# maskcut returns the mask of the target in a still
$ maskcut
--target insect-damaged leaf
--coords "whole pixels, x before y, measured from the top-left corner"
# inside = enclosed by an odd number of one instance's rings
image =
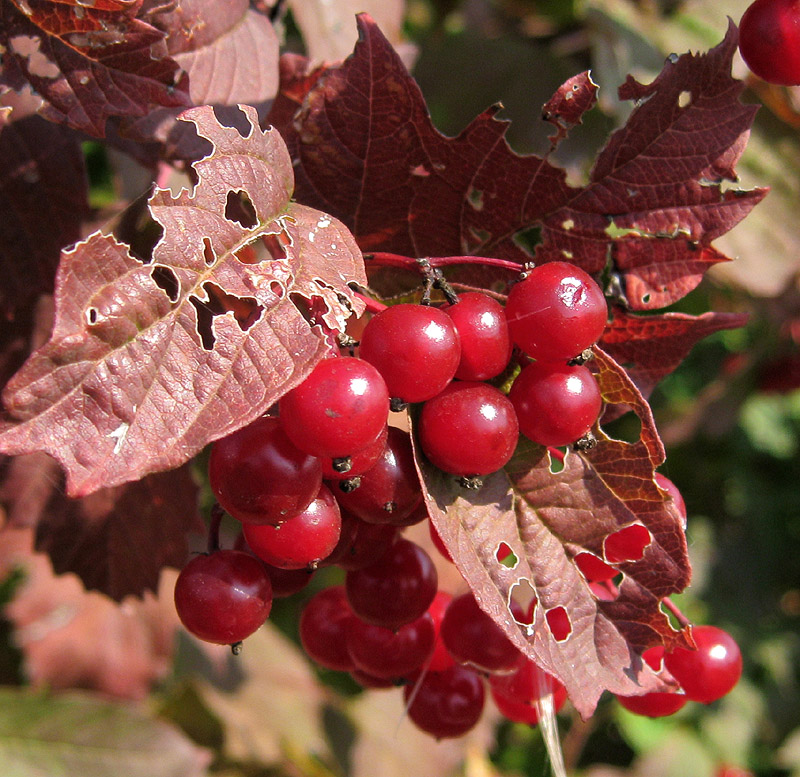
[[[321,212],[291,202],[292,162],[277,131],[259,131],[252,108],[242,108],[251,130],[245,138],[236,129],[220,125],[210,107],[199,107],[184,114],[214,146],[214,153],[193,165],[199,180],[193,191],[155,191],[149,202],[150,213],[163,231],[147,265],[114,238],[97,233],[64,254],[56,283],[56,322],[51,339],[30,358],[5,389],[4,402],[15,424],[0,434],[0,450],[9,454],[45,449],[66,468],[69,494],[78,496],[184,463],[208,443],[253,420],[307,375],[328,349],[321,328],[308,323],[304,314],[332,329],[342,329],[349,314],[363,310],[347,284],[365,282],[362,258],[346,227]]]
[[[410,256],[486,255],[519,261],[569,260],[595,275],[612,259],[632,309],[652,309],[667,306],[695,287],[709,266],[726,258],[710,246],[712,241],[735,226],[765,194],[764,190],[742,191],[724,187],[735,178],[735,165],[745,145],[755,109],[739,102],[742,85],[730,76],[730,62],[736,48],[736,31],[732,25],[724,41],[709,53],[668,60],[660,76],[649,86],[630,80],[621,88],[621,97],[637,103],[626,125],[615,133],[599,155],[588,182],[579,188],[567,184],[565,172],[543,157],[515,155],[504,139],[507,123],[495,119],[496,107],[483,112],[456,138],[446,138],[433,128],[422,94],[385,38],[366,15],[359,16],[360,39],[352,56],[340,66],[331,68],[310,88],[292,123],[280,126],[297,164],[297,199],[334,214],[351,227],[363,251],[391,251]],[[578,77],[558,91],[545,108],[569,105],[562,122],[573,125],[591,104],[594,96],[589,79]],[[573,85],[577,86],[575,106],[568,104]],[[567,130],[560,126],[557,140]]]
[[[657,487],[652,476],[665,457],[648,407],[622,369],[599,350],[594,362],[605,402],[631,406],[642,424],[639,439],[633,443],[611,439],[596,427],[597,447],[584,453],[568,452],[560,470],[546,449],[523,440],[506,469],[489,477],[477,493],[463,491],[454,478],[421,463],[431,518],[479,603],[525,653],[566,685],[570,698],[583,717],[591,714],[603,689],[627,695],[658,687],[659,681],[640,660],[641,651],[654,644],[675,644],[684,638],[673,630],[660,607],[660,599],[683,589],[689,581],[689,566],[680,515]],[[594,594],[574,558],[584,552],[613,565],[623,576],[616,599],[604,601]],[[605,539],[624,529],[639,539],[638,546],[626,556],[613,555]],[[512,598],[524,606],[536,601],[531,620],[523,624],[513,619],[508,606]]]

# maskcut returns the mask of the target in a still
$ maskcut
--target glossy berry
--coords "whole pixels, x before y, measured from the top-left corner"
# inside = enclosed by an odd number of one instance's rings
[[[453,658],[460,663],[467,664],[480,671],[493,672],[508,671],[516,665],[520,658],[520,651],[508,638],[503,630],[478,605],[471,593],[467,593],[453,599],[445,612],[441,627],[442,640]]]
[[[578,355],[597,341],[604,331],[607,317],[607,307],[603,293],[593,279],[580,268],[565,262],[552,262],[534,267],[526,278],[511,288],[505,310],[512,341],[528,355],[538,360],[554,362],[564,362]]]
[[[174,597],[177,614],[188,631],[204,641],[220,644],[234,644],[243,640],[263,625],[269,615],[272,602],[271,582],[260,561],[247,553],[235,550],[221,550],[211,554],[194,556],[181,571],[176,581]]]
[[[319,459],[301,451],[288,439],[276,417],[263,417],[213,444],[209,464],[209,478],[210,486],[221,506],[235,518],[244,523],[277,524],[305,509],[317,495],[322,481],[322,472]]]
[[[341,529],[341,519],[339,507],[330,490],[322,484],[315,499],[304,510],[277,526],[267,525],[244,524],[243,534],[252,552],[266,563],[285,570],[296,570],[310,567],[329,555],[337,545]]]
[[[591,372],[584,366],[573,366],[536,362],[523,368],[511,387],[509,398],[516,412],[521,433],[533,441],[542,445],[558,447],[574,443],[588,432],[597,419],[602,407],[602,400],[598,384]]]
[[[446,387],[440,394],[424,403],[419,420],[419,437],[421,446],[428,459],[439,469],[457,476],[485,475],[497,471],[509,461],[516,447],[519,431],[515,410],[509,399],[501,392],[489,384],[471,381],[457,381]]]
[[[387,442],[383,452],[375,465],[360,477],[360,484],[354,491],[344,492],[338,488],[334,490],[337,500],[348,511],[365,521],[373,523],[403,523],[420,505],[422,494],[415,465],[409,433],[394,427],[389,427]]]
[[[427,663],[431,656],[434,647],[436,633],[431,615],[426,612],[419,618],[394,630],[366,623],[358,618],[354,618],[348,623],[347,638],[348,651],[356,669],[373,677],[384,679],[402,678],[412,673]]]
[[[342,533],[340,537],[340,541],[330,555],[322,561],[322,566],[336,565],[347,571],[358,569],[376,562],[385,554],[398,537],[398,529],[392,524],[373,524],[365,522],[342,509]]]
[[[271,581],[273,599],[286,598],[300,591],[308,585],[314,575],[314,571],[308,568],[291,570],[281,569],[262,561],[262,565]],[[241,531],[236,540],[234,547],[257,558],[248,545]]]
[[[753,73],[768,82],[783,85],[800,85],[800,0],[756,0],[748,8],[742,16],[739,27],[739,48],[743,58]]]
[[[553,705],[556,713],[562,708],[567,698],[566,688],[557,680],[542,670],[530,660],[523,659],[515,671],[508,674],[496,674],[489,677],[489,684],[493,699],[500,712],[510,720],[535,726],[539,721],[539,711],[536,703],[548,694],[552,694]]]
[[[436,635],[433,652],[427,665],[428,671],[442,671],[454,665],[455,661],[448,651],[441,637],[441,626],[446,610],[453,598],[451,594],[441,590],[436,593],[433,601],[428,609],[428,613],[432,619]]]
[[[667,669],[681,685],[688,699],[704,703],[713,702],[730,692],[737,683],[742,673],[742,658],[738,645],[728,633],[714,626],[694,626],[692,634],[698,649],[677,648],[664,655],[664,663]]]
[[[314,456],[334,458],[349,456],[374,443],[386,426],[389,410],[389,395],[384,381],[379,372],[369,363],[361,359],[349,357],[323,359],[303,382],[283,396],[279,402],[279,413],[281,424],[287,435],[298,448]]]
[[[485,699],[485,693],[483,681],[477,673],[465,667],[456,665],[441,672],[428,672],[421,675],[418,680],[405,686],[404,695],[409,717],[418,728],[438,739],[462,736],[475,726],[481,716]]]
[[[301,614],[299,624],[299,633],[302,646],[309,657],[323,667],[341,671],[350,671],[354,666],[347,649],[346,637],[349,621],[354,617],[342,585],[321,590],[307,602]]]
[[[437,572],[429,556],[421,547],[406,539],[400,538],[373,564],[347,573],[345,585],[348,600],[355,614],[364,621],[391,629],[395,629],[420,617],[428,608],[436,593],[438,581]]]
[[[460,361],[461,348],[459,335],[450,317],[439,309],[428,306],[408,304],[398,304],[385,309],[370,320],[363,332],[359,352],[361,357],[375,366],[385,380],[390,396],[406,402],[420,402],[435,396],[452,380]]]
[[[478,292],[461,293],[456,304],[443,306],[442,310],[450,316],[459,334],[461,345],[461,358],[454,377],[461,380],[484,381],[499,375],[506,367],[510,359],[512,347],[504,310],[497,301],[485,294]]]
[[[652,692],[637,696],[616,696],[618,702],[626,709],[635,714],[653,718],[669,716],[677,712],[686,704],[687,698],[683,693],[673,692]],[[664,646],[655,646],[644,651],[642,658],[654,671],[660,671],[663,665]]]

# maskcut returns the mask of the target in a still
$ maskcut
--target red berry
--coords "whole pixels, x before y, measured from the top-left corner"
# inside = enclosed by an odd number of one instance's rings
[[[384,426],[382,431],[375,440],[366,447],[350,455],[350,467],[344,472],[334,469],[334,459],[321,457],[323,479],[339,481],[362,475],[377,464],[384,452],[388,439],[388,426]]]
[[[435,396],[452,380],[460,361],[460,339],[451,318],[439,309],[428,306],[408,304],[398,304],[385,309],[370,320],[363,332],[359,352],[360,356],[375,366],[385,380],[390,396],[408,402],[420,402]]]
[[[454,475],[465,476],[485,475],[497,471],[509,461],[517,444],[519,429],[513,405],[503,393],[489,384],[470,381],[459,381],[450,384],[438,395],[424,403],[419,420],[419,438],[424,453],[437,468]]]
[[[347,573],[345,585],[348,600],[355,614],[366,622],[391,629],[395,629],[420,617],[428,608],[436,593],[438,580],[436,570],[428,554],[421,547],[401,537],[374,564]]]
[[[455,661],[447,650],[441,636],[441,624],[448,606],[453,598],[451,594],[443,591],[437,591],[433,601],[428,609],[428,614],[432,617],[436,635],[433,652],[427,667],[429,671],[442,671],[454,665]]]
[[[337,565],[347,571],[356,570],[377,562],[388,550],[398,537],[398,529],[392,524],[374,524],[368,523],[342,510],[343,529],[342,533],[347,540],[337,546],[327,559],[323,560],[325,565]]]
[[[348,650],[355,666],[359,670],[377,678],[388,679],[405,677],[423,666],[431,656],[434,646],[436,634],[432,618],[427,612],[415,620],[402,626],[395,631],[387,628],[366,623],[358,618],[354,618],[348,623],[347,638]]]
[[[607,308],[604,296],[599,287],[589,275],[574,265],[564,262],[552,262],[533,268],[526,278],[511,288],[505,310],[512,341],[526,353],[537,360],[556,362],[564,362],[578,355],[597,341],[604,331],[607,317]]]
[[[346,634],[349,622],[354,617],[342,585],[321,590],[305,604],[299,622],[299,632],[301,643],[308,656],[317,663],[327,668],[342,671],[350,671],[354,666],[347,649]]]
[[[442,622],[441,631],[442,640],[453,658],[460,663],[467,664],[481,671],[492,672],[506,671],[514,667],[520,659],[519,649],[510,641],[503,630],[478,605],[471,593],[467,593],[453,599],[447,608]]]
[[[692,634],[698,649],[677,648],[665,654],[664,662],[667,669],[681,685],[688,699],[704,703],[709,703],[727,694],[737,684],[742,672],[742,659],[740,650],[737,644],[727,632],[714,626],[706,625],[693,627]]]
[[[428,672],[420,676],[417,682],[408,684],[404,689],[404,697],[408,706],[408,716],[417,727],[438,739],[462,736],[475,726],[479,719],[484,706],[485,694],[483,681],[477,673],[465,667],[455,665],[441,672]]]
[[[460,380],[483,381],[494,377],[501,373],[508,364],[511,354],[511,342],[504,310],[497,301],[485,294],[478,292],[461,293],[456,304],[443,306],[442,310],[450,316],[459,334],[461,345],[461,358],[455,377]]]
[[[685,528],[687,521],[687,512],[684,500],[678,488],[670,479],[659,473],[655,473],[655,482],[662,490],[667,492],[672,499],[682,519]]]
[[[272,605],[272,593],[270,581],[260,561],[247,553],[235,550],[222,550],[211,554],[196,556],[181,570],[176,582],[174,596],[177,614],[188,631],[204,641],[220,644],[234,644],[248,637],[266,621]]]
[[[349,456],[374,443],[386,426],[389,410],[389,397],[385,382],[375,367],[362,359],[347,357],[323,359],[302,383],[282,397],[279,402],[280,423],[287,435],[298,448],[314,456],[336,458]]]
[[[573,366],[536,362],[526,366],[515,379],[509,394],[509,398],[516,412],[521,432],[531,440],[542,445],[557,447],[572,444],[586,434],[598,418],[602,405],[602,399],[597,382],[591,372],[585,366]]]
[[[635,714],[652,718],[669,716],[675,713],[685,705],[687,698],[684,694],[675,692],[652,692],[637,696],[616,696],[618,702],[625,708]],[[654,671],[660,671],[663,665],[664,646],[655,646],[644,651],[642,658]]]
[[[360,485],[353,491],[343,492],[338,487],[335,491],[337,501],[348,511],[365,521],[373,523],[393,523],[402,524],[415,510],[423,499],[414,459],[410,436],[407,432],[390,426],[386,446],[377,463],[360,477]]]
[[[301,451],[288,439],[276,417],[263,417],[213,444],[209,464],[209,478],[210,486],[221,506],[235,518],[244,523],[278,524],[305,509],[317,495],[322,481],[320,460]]]
[[[562,708],[567,698],[566,688],[557,680],[542,670],[532,661],[524,659],[513,673],[492,675],[489,680],[492,697],[500,712],[510,720],[535,726],[539,721],[537,702],[547,694],[552,694],[556,713]]]
[[[268,564],[288,571],[308,568],[329,555],[337,545],[341,529],[341,519],[339,507],[330,490],[322,484],[316,497],[306,509],[277,526],[267,525],[245,524],[243,528],[244,537],[253,553]]]
[[[748,66],[757,76],[771,83],[785,85],[800,85],[800,0],[756,0],[747,9],[741,19],[739,27],[739,48],[742,56]]]

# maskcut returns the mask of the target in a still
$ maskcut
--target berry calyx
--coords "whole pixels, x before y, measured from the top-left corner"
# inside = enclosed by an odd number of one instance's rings
[[[232,645],[243,640],[257,630],[268,618],[272,603],[272,589],[270,580],[260,561],[248,553],[235,550],[221,550],[211,554],[197,556],[190,560],[178,575],[174,592],[175,607],[180,620],[189,632],[207,642]]]
[[[510,289],[505,311],[512,341],[527,354],[537,360],[555,362],[564,362],[577,356],[596,342],[604,332],[607,316],[607,306],[601,289],[588,274],[576,266],[566,262],[552,262],[534,267],[525,278]]]

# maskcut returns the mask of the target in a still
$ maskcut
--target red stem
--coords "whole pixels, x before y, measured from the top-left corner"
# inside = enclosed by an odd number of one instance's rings
[[[436,268],[460,264],[476,264],[508,270],[515,273],[519,273],[524,269],[520,264],[506,260],[491,257],[473,256],[448,256],[446,257],[426,257],[427,261],[430,267]],[[384,252],[376,252],[363,255],[366,263],[378,266],[395,267],[411,270],[418,270],[420,266],[417,259],[407,256]]]
[[[356,298],[364,302],[368,312],[375,313],[380,313],[388,307],[377,300],[371,298],[354,291]]]
[[[675,617],[683,629],[691,626],[691,622],[672,601],[669,597],[666,597],[662,600],[664,605]]]

